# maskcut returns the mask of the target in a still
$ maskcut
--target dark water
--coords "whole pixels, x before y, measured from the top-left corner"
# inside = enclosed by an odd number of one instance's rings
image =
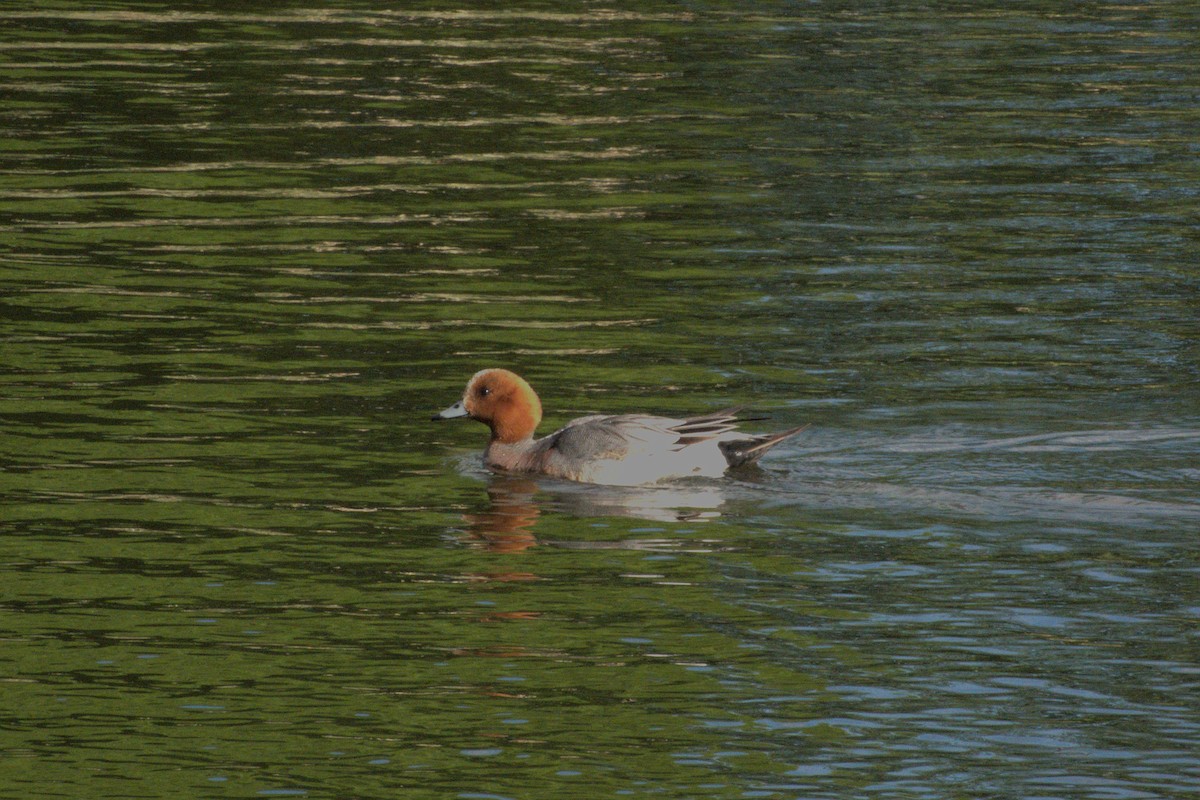
[[[1125,799],[1191,797],[1200,791],[1200,495],[1200,281],[1196,211],[1200,172],[1200,10],[1185,2],[518,5],[296,5],[56,3],[0,11],[1,571],[3,618],[0,797],[1008,797]],[[750,476],[671,489],[624,491],[490,477],[476,465],[484,429],[427,422],[483,365],[517,368],[541,391],[551,425],[590,411],[698,412],[745,400],[773,416],[761,429],[813,423]]]

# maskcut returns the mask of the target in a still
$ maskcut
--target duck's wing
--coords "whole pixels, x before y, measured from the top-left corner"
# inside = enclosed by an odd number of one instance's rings
[[[674,476],[701,475],[718,476],[729,466],[753,462],[772,446],[799,431],[789,431],[774,435],[739,434],[737,424],[745,419],[739,416],[740,407],[733,407],[699,416],[683,419],[645,415],[590,416],[575,420],[559,430],[533,443],[527,457],[526,470],[570,479],[617,483],[641,483]]]
[[[666,452],[679,450],[690,445],[718,438],[735,430],[740,420],[737,415],[741,407],[732,407],[704,415],[682,419],[648,415],[631,414],[606,416],[600,415],[579,418],[542,440],[546,447],[571,460],[618,459],[625,457],[632,451]]]
[[[621,459],[629,452],[630,444],[623,416],[594,415],[573,420],[562,428],[538,441],[536,446],[546,457],[572,464],[583,464],[600,459]]]

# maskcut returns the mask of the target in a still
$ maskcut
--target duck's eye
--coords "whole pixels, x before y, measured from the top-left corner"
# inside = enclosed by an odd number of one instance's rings
[[[478,394],[482,397],[487,397],[491,392],[491,388],[484,386],[479,389]]]

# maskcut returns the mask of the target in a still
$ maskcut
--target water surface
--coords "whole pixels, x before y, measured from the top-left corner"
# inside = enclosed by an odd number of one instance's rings
[[[3,337],[0,456],[4,632],[3,797],[1063,797],[1115,800],[1192,796],[1200,787],[1200,698],[1197,657],[1200,410],[1195,207],[1200,179],[1198,14],[1191,4],[745,4],[376,8],[351,2],[264,8],[62,2],[0,12],[0,315]],[[813,423],[754,472],[723,481],[626,491],[491,476],[478,466],[482,426],[428,423],[477,368],[516,368],[542,393],[549,427],[583,413],[643,410],[683,415],[744,401],[770,417],[760,429]]]

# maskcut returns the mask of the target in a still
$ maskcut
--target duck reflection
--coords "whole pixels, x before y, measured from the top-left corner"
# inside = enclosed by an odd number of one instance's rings
[[[531,530],[541,513],[535,498],[538,488],[535,482],[526,478],[497,477],[488,487],[489,506],[484,512],[464,514],[468,534],[472,539],[494,552],[507,553],[520,552],[538,543]]]
[[[663,540],[628,540],[617,542],[559,542],[539,540],[533,533],[533,528],[544,510],[579,517],[628,517],[657,522],[703,522],[719,517],[727,498],[725,487],[715,485],[666,485],[650,487],[615,487],[584,484],[573,485],[554,481],[539,482],[527,477],[497,475],[492,477],[487,488],[489,505],[483,512],[464,514],[468,537],[473,541],[493,552],[514,553],[539,544],[575,549],[600,548],[646,549],[649,543]]]

